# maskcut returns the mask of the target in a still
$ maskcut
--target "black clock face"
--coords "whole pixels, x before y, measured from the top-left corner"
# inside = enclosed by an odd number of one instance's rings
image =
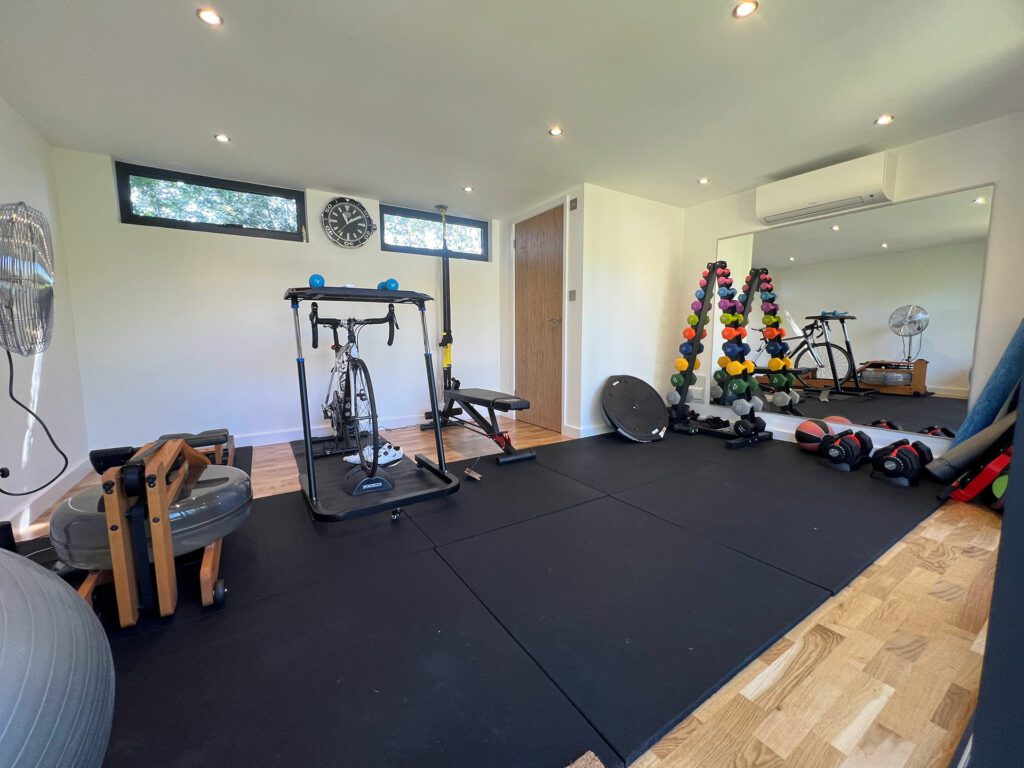
[[[376,231],[376,225],[372,220],[366,208],[358,201],[345,197],[338,197],[328,203],[322,213],[321,220],[324,231],[328,238],[337,245],[348,248],[361,247]]]

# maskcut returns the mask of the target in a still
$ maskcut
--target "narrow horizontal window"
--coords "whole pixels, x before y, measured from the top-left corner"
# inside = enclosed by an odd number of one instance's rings
[[[115,162],[121,221],[126,223],[297,241],[304,241],[306,224],[305,196],[302,191],[271,187]]]
[[[380,209],[380,233],[382,250],[440,256],[443,249],[441,217],[439,213],[397,207],[381,204]],[[449,257],[486,261],[489,257],[488,246],[488,222],[484,221],[451,216],[446,216],[446,237]]]

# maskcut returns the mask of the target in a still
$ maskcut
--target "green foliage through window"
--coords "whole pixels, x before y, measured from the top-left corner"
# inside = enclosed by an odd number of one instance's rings
[[[166,180],[130,175],[130,182],[132,210],[136,215],[202,223],[286,232],[298,232],[296,200],[292,199]]]
[[[442,251],[442,225],[437,214],[381,205],[382,249],[439,255]],[[487,256],[487,222],[449,217],[446,226],[447,248],[451,256],[485,260]]]
[[[305,240],[306,209],[304,193],[300,191],[201,176],[181,172],[115,162],[121,222],[126,223],[297,241]]]

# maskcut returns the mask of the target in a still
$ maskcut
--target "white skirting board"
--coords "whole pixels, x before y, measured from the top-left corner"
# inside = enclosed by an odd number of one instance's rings
[[[45,527],[40,531],[33,530],[33,522],[54,506],[79,482],[94,470],[87,457],[69,465],[68,469],[50,486],[31,497],[20,498],[21,505],[1,518],[11,522],[17,540],[31,539],[46,533]]]

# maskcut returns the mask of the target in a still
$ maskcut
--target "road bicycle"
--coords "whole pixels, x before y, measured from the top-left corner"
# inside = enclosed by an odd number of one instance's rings
[[[312,348],[319,348],[319,327],[329,328],[333,335],[332,349],[335,355],[327,390],[322,406],[323,416],[330,421],[335,434],[333,450],[325,449],[326,453],[341,452],[344,462],[360,466],[368,477],[375,477],[379,466],[387,467],[401,460],[404,454],[400,448],[380,439],[376,406],[371,378],[367,364],[359,355],[358,336],[365,326],[385,324],[389,326],[388,346],[392,346],[398,326],[393,305],[389,305],[386,317],[367,319],[346,318],[327,318],[319,316],[317,303],[313,301],[309,318],[312,329]],[[344,344],[339,336],[342,329],[346,335]]]
[[[829,340],[826,327],[820,318],[816,318],[801,329],[801,342],[789,352],[789,356],[793,361],[793,371],[802,387],[812,387],[815,381],[820,389],[822,380],[836,382],[841,386],[853,376],[855,369],[854,362],[848,350]],[[771,356],[766,351],[767,340],[763,339],[751,358],[759,368],[764,367]],[[754,331],[763,332],[764,328],[755,328]]]

